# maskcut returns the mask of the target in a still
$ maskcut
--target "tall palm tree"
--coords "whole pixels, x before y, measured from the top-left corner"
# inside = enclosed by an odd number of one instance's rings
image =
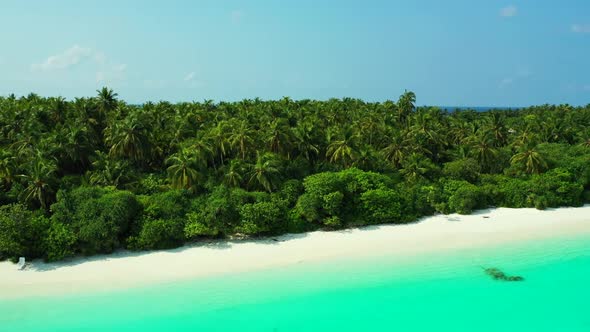
[[[368,133],[368,138],[367,142],[369,145],[373,145],[374,139],[379,136],[382,132],[385,126],[383,117],[378,114],[374,112],[371,112],[359,120],[359,127],[363,133]]]
[[[487,119],[485,126],[485,130],[490,133],[493,139],[493,143],[492,143],[494,147],[501,147],[507,145],[508,135],[508,130],[506,127],[504,118],[501,114],[497,112],[493,112]]]
[[[311,161],[315,160],[319,154],[320,150],[319,145],[314,142],[314,126],[310,124],[302,123],[292,128],[293,137],[295,149],[298,155],[303,156],[306,160]]]
[[[275,154],[269,153],[262,155],[258,152],[256,162],[252,167],[250,174],[249,184],[254,185],[260,187],[269,192],[271,192],[276,186],[276,181],[280,173],[279,168],[279,162]]]
[[[346,167],[350,166],[357,156],[357,142],[358,136],[356,132],[349,127],[339,131],[335,136],[331,137],[330,142],[327,148],[326,155],[330,162],[335,163],[339,163]]]
[[[151,152],[151,145],[149,133],[140,121],[135,117],[130,117],[121,121],[113,123],[107,128],[105,140],[110,147],[109,152],[110,156],[125,158],[140,162],[147,160]]]
[[[226,171],[223,177],[223,182],[226,186],[231,187],[239,187],[243,182],[243,176],[245,169],[244,165],[238,160],[232,160],[228,166]]]
[[[407,120],[409,116],[414,110],[415,108],[416,96],[413,92],[409,91],[405,91],[399,98],[397,104],[398,116],[398,120],[403,127],[407,126],[408,122]]]
[[[228,123],[224,120],[219,122],[218,122],[216,126],[209,131],[207,137],[213,144],[214,149],[217,156],[219,156],[220,165],[224,165],[224,160],[230,147],[230,141],[228,137]]]
[[[28,203],[35,202],[39,204],[43,209],[47,210],[51,201],[52,201],[54,191],[53,186],[56,179],[55,174],[57,167],[55,161],[42,158],[39,152],[31,162],[29,167],[26,170],[26,174],[19,175],[23,180],[26,188],[21,192],[20,197],[22,200]]]
[[[208,160],[212,162],[214,168],[216,167],[214,155],[214,148],[212,143],[209,137],[204,136],[188,141],[187,145],[190,150],[194,151],[198,159],[203,161],[203,164],[207,164]]]
[[[113,92],[113,90],[106,87],[104,87],[96,92],[98,93],[97,97],[97,103],[99,113],[103,118],[110,112],[114,110],[117,106],[118,102],[116,98],[118,94]]]
[[[400,172],[405,177],[408,182],[413,183],[417,182],[419,180],[424,178],[433,167],[432,162],[427,158],[420,154],[416,153],[411,153],[408,157],[403,163]]]
[[[520,166],[524,168],[526,173],[531,174],[538,174],[548,167],[544,157],[533,147],[528,147],[523,150],[519,153],[515,155],[511,158],[511,164]]]
[[[72,124],[65,128],[63,135],[64,137],[63,148],[65,156],[75,165],[84,167],[88,165],[89,158],[92,153],[92,142],[90,136],[88,127],[86,125],[76,124]]]
[[[254,132],[251,128],[246,121],[242,120],[236,125],[231,127],[231,133],[228,138],[231,147],[238,150],[241,156],[241,159],[244,160],[254,142],[253,136]]]
[[[199,170],[199,164],[198,160],[193,152],[187,149],[183,149],[174,154],[167,159],[166,162],[169,166],[167,170],[168,171],[171,184],[171,188],[178,189],[194,190],[198,182],[201,178],[201,174]]]
[[[418,151],[422,151],[432,156],[433,160],[437,160],[439,155],[445,144],[445,140],[441,132],[441,125],[437,117],[440,115],[424,110],[419,110],[412,119],[412,122],[408,133],[411,138],[411,142],[417,146],[413,150]]]
[[[534,145],[538,140],[538,135],[535,131],[528,127],[521,131],[522,132],[516,134],[516,138],[513,142],[513,146],[517,148],[522,148],[530,145]]]
[[[134,175],[131,171],[128,162],[124,160],[114,159],[104,152],[96,151],[92,157],[92,170],[86,173],[91,185],[108,186],[112,186],[118,188],[131,183],[134,181]]]
[[[286,155],[287,159],[290,159],[290,149],[292,141],[290,128],[285,118],[279,118],[271,121],[269,125],[265,134],[267,143],[270,151],[274,153]]]
[[[485,170],[489,169],[495,158],[497,154],[497,151],[494,147],[494,140],[491,136],[484,133],[479,133],[469,138],[468,141],[470,145],[471,150],[470,151],[472,155],[478,162],[481,168]]]
[[[381,150],[381,154],[382,153],[386,160],[390,161],[395,168],[399,168],[405,156],[407,148],[407,143],[400,132],[395,132],[389,136],[387,146]]]
[[[6,150],[0,150],[0,179],[5,186],[10,186],[15,179],[16,167],[16,157],[14,157],[10,151]]]

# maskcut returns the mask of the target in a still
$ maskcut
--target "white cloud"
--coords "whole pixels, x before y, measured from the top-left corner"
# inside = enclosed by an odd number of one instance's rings
[[[590,91],[590,84],[588,85],[583,86],[583,90],[588,91]]]
[[[35,72],[43,72],[59,70],[66,70],[87,60],[92,62],[95,70],[96,70],[95,79],[97,83],[112,83],[118,81],[126,80],[126,75],[127,65],[110,61],[104,52],[85,47],[75,45],[60,54],[49,56],[45,61],[31,65],[31,70]]]
[[[505,17],[512,17],[516,16],[518,12],[518,8],[516,6],[512,5],[505,7],[500,10],[500,16]]]
[[[95,51],[94,60],[99,64],[105,64],[107,60],[106,56],[103,52],[99,51],[97,51],[96,53]]]
[[[235,10],[231,12],[230,15],[232,22],[236,24],[241,22],[245,15],[243,11],[239,10]]]
[[[524,80],[532,76],[534,74],[533,73],[528,66],[522,66],[517,69],[514,74],[501,80],[500,83],[500,87],[502,87],[516,83],[522,80]]]
[[[116,64],[118,65],[113,65],[101,70],[96,73],[96,83],[111,83],[124,80],[126,78],[126,74],[127,64]]]
[[[195,77],[195,72],[191,72],[189,73],[184,77],[184,81],[190,81],[194,79]]]
[[[122,72],[126,71],[127,67],[127,64],[120,64],[113,66],[113,70],[117,72]]]
[[[510,84],[514,83],[514,79],[509,77],[508,78],[504,78],[500,83],[501,86],[512,85]]]
[[[93,54],[92,50],[90,48],[80,47],[79,45],[75,45],[70,48],[59,54],[50,56],[44,61],[41,63],[36,63],[31,65],[31,70],[36,71],[46,71],[62,69],[66,69],[70,67],[78,64],[89,57]]]
[[[573,24],[571,27],[572,32],[577,33],[590,33],[590,24]]]

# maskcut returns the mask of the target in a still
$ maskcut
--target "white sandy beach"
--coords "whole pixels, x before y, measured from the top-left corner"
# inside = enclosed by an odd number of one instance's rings
[[[590,205],[579,208],[565,208],[543,211],[532,209],[509,209],[503,208],[481,211],[469,216],[453,215],[441,215],[425,218],[419,222],[406,225],[390,225],[333,232],[317,232],[277,237],[278,242],[271,239],[255,241],[233,241],[198,244],[168,251],[133,253],[122,251],[113,255],[74,259],[66,262],[47,264],[40,261],[34,262],[23,271],[18,271],[14,263],[0,262],[0,299],[7,298],[80,292],[86,290],[106,290],[230,273],[235,273],[309,262],[318,262],[335,259],[377,256],[405,257],[432,252],[470,248],[480,248],[504,243],[590,233]]]

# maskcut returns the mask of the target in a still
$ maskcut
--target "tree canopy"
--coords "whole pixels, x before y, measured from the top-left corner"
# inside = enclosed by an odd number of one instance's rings
[[[59,97],[44,98],[37,95],[0,97],[0,259],[14,259],[19,256],[57,260],[79,254],[109,253],[121,247],[136,250],[171,248],[189,241],[237,235],[255,236],[386,223],[405,223],[433,213],[464,213],[491,206],[547,208],[561,206],[578,206],[590,201],[590,106],[545,105],[513,110],[462,110],[448,111],[433,107],[418,107],[415,93],[406,90],[397,101],[370,102],[349,98],[321,101],[284,99],[265,101],[253,98],[236,102],[200,102],[127,104],[113,91],[105,87],[97,92],[97,97],[69,100]]]

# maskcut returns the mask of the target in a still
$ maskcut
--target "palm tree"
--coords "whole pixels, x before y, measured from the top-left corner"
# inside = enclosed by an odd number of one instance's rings
[[[4,185],[9,186],[11,185],[15,178],[16,166],[16,159],[10,151],[4,150],[0,150],[0,178]]]
[[[494,112],[487,118],[487,122],[485,127],[486,131],[490,133],[493,138],[493,147],[501,147],[507,145],[508,130],[505,125],[505,121],[503,116],[499,112]]]
[[[513,146],[517,148],[521,148],[527,146],[532,145],[536,143],[538,139],[538,134],[534,133],[536,132],[528,127],[519,134],[517,134],[517,136],[513,143]]]
[[[250,174],[249,185],[255,184],[267,191],[270,192],[275,188],[277,178],[280,173],[279,170],[279,164],[278,160],[274,154],[270,153],[262,155],[258,152],[256,162],[252,167]]]
[[[520,166],[524,168],[526,173],[531,174],[538,174],[547,168],[547,164],[543,156],[542,156],[534,147],[526,148],[519,153],[513,156],[510,161],[512,165],[516,165]]]
[[[399,167],[404,159],[406,150],[407,150],[407,146],[406,142],[403,137],[399,132],[396,132],[390,135],[388,145],[384,148],[381,151],[386,160],[391,162],[395,168],[399,168]]]
[[[314,136],[313,138],[314,129],[313,125],[309,125],[305,123],[302,123],[292,128],[293,137],[294,141],[295,149],[298,155],[303,156],[307,161],[312,161],[319,155],[320,149],[318,145],[314,143]]]
[[[254,132],[245,120],[239,122],[236,126],[232,126],[231,133],[228,138],[231,147],[238,150],[241,156],[241,160],[245,160],[247,154],[250,148],[254,142],[253,136]]]
[[[136,117],[129,117],[122,121],[116,122],[107,128],[105,140],[110,147],[109,152],[110,155],[116,157],[128,158],[135,161],[141,162],[147,160],[151,152],[151,144],[148,131]]]
[[[378,160],[377,156],[377,152],[369,145],[361,148],[358,153],[358,156],[351,166],[364,170],[369,171],[375,169],[376,161]]]
[[[374,112],[370,112],[364,117],[360,119],[359,124],[360,129],[364,133],[368,133],[368,144],[371,145],[373,144],[375,136],[378,136],[383,130],[385,126],[384,121],[382,116],[380,116]]]
[[[116,109],[118,102],[116,98],[118,94],[113,92],[113,90],[106,87],[104,87],[96,92],[98,93],[97,97],[98,109],[99,113],[103,118],[110,112]]]
[[[210,159],[215,169],[214,147],[212,143],[208,137],[202,137],[189,141],[188,142],[188,148],[193,151],[198,159],[203,161],[203,164],[207,164]]]
[[[55,181],[54,175],[57,170],[57,167],[55,161],[42,158],[38,152],[27,169],[25,174],[20,175],[25,184],[25,189],[20,193],[20,198],[27,203],[36,202],[45,210],[47,210],[51,201],[54,192],[52,187]]]
[[[102,186],[112,186],[119,188],[123,185],[133,182],[133,175],[130,170],[128,162],[123,160],[115,160],[109,157],[109,155],[100,151],[96,151],[93,157],[92,166],[93,170],[87,173],[90,184]]]
[[[403,126],[407,126],[408,122],[407,120],[410,114],[414,111],[415,107],[416,97],[414,93],[410,91],[406,91],[399,97],[397,105],[398,115],[398,119],[399,123]]]
[[[495,158],[497,154],[497,151],[494,147],[494,140],[490,136],[483,133],[469,137],[468,142],[470,143],[471,151],[470,151],[473,156],[478,162],[482,169],[489,169]]]
[[[578,138],[580,142],[581,141],[580,145],[584,147],[590,148],[590,130],[585,131],[587,132],[581,132],[578,134]]]
[[[466,121],[465,119],[457,117],[451,117],[449,120],[450,127],[448,132],[451,143],[457,146],[463,145],[467,142],[469,137],[475,134],[476,128],[474,122],[470,121]]]
[[[220,164],[224,166],[224,159],[230,146],[230,141],[228,138],[228,126],[226,121],[220,121],[217,125],[208,132],[207,138],[210,139],[213,144],[214,149],[217,156],[219,156]]]
[[[64,122],[63,121],[65,116],[64,112],[65,114],[67,107],[67,103],[63,97],[55,97],[57,98],[52,98],[50,99],[52,104],[51,109],[50,117],[52,121],[55,124]]]
[[[268,143],[269,149],[271,152],[279,154],[286,154],[288,160],[290,157],[290,147],[292,142],[292,138],[290,136],[291,131],[286,119],[280,118],[271,121],[268,127],[266,134],[266,142]]]
[[[243,181],[243,176],[245,168],[243,164],[238,160],[232,160],[227,168],[227,170],[224,175],[223,179],[223,183],[229,187],[240,187]]]
[[[430,111],[420,110],[412,119],[412,123],[409,129],[409,136],[412,138],[409,140],[417,146],[413,150],[417,152],[419,151],[431,155],[434,160],[438,160],[439,153],[443,148],[446,141],[440,133],[441,131],[441,125],[438,118],[439,114]]]
[[[339,163],[346,167],[350,166],[357,156],[356,143],[358,136],[351,128],[347,128],[338,132],[335,136],[331,137],[326,153],[326,157],[333,163]]]
[[[89,131],[86,125],[72,124],[65,129],[63,136],[65,137],[63,148],[66,158],[76,165],[84,167],[88,165],[88,159],[92,151],[92,143],[90,138]]]
[[[406,178],[408,182],[413,183],[417,182],[419,179],[423,179],[426,175],[433,167],[432,162],[427,158],[420,154],[416,153],[411,153],[408,157],[403,163],[400,172]]]
[[[183,149],[174,154],[167,159],[166,163],[170,165],[167,170],[168,171],[172,188],[179,189],[194,190],[198,182],[201,178],[201,175],[199,171],[199,164],[198,160],[193,152],[187,149]]]

